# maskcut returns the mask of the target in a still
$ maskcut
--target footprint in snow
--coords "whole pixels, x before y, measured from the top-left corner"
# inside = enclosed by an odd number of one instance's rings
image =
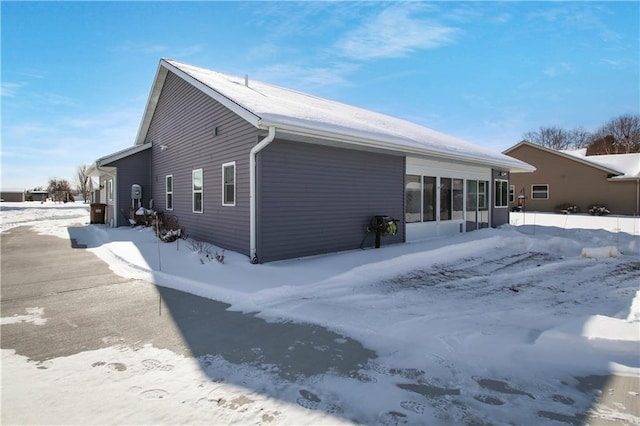
[[[142,365],[147,369],[150,370],[171,371],[174,367],[173,365],[169,364],[162,363],[161,361],[153,359],[146,359],[142,361]]]
[[[142,399],[149,400],[156,400],[165,399],[169,397],[171,395],[166,390],[162,389],[152,389],[141,392],[138,396]]]
[[[407,416],[402,413],[394,411],[387,412],[380,413],[378,417],[380,424],[387,426],[394,426],[406,424],[408,423]]]

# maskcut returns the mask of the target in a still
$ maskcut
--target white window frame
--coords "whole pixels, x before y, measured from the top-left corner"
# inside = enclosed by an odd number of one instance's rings
[[[538,200],[549,199],[549,185],[547,184],[532,184],[531,187],[531,197],[532,201],[533,199]],[[546,191],[542,191],[538,190],[534,191],[534,187],[544,187],[542,186],[546,187]],[[546,195],[544,197],[536,196],[536,194],[542,194]]]
[[[204,209],[204,196],[203,198],[204,178],[203,170],[204,169],[201,168],[192,170],[192,213],[203,213]],[[200,189],[195,189],[195,181],[196,173],[200,173]],[[196,194],[200,194],[200,210],[196,210],[196,204],[195,202],[196,198]]]
[[[515,201],[515,185],[510,185],[509,188],[509,203],[514,203]]]
[[[495,194],[494,195],[494,208],[509,208],[509,188],[510,188],[508,180],[502,179],[495,179],[494,190]],[[503,185],[507,187],[507,195],[506,199],[502,200],[503,189]],[[500,183],[500,190],[496,192],[496,184]]]
[[[166,209],[172,211],[173,209],[174,198],[173,196],[174,180],[173,175],[166,175],[165,178],[165,205]],[[168,184],[169,178],[171,181],[171,189],[169,192],[168,188]],[[171,196],[171,204],[169,207],[169,196]]]
[[[236,179],[236,163],[235,161],[229,162],[222,164],[222,206],[236,206],[236,186],[237,188]],[[226,198],[226,193],[225,170],[233,166],[233,201],[229,202]]]

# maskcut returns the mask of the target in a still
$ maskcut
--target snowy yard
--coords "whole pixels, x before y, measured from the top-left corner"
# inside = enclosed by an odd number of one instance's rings
[[[3,233],[16,226],[32,226],[37,232],[75,240],[109,264],[114,273],[231,304],[230,310],[254,314],[271,322],[309,322],[358,341],[378,354],[349,378],[336,372],[286,381],[268,364],[235,365],[220,357],[187,358],[152,346],[137,350],[120,346],[48,360],[45,368],[8,349],[2,349],[3,396],[2,423],[263,424],[582,424],[589,417],[639,425],[638,403],[640,388],[624,393],[615,404],[604,404],[607,394],[617,391],[606,384],[609,375],[640,377],[640,219],[542,214],[512,214],[512,225],[423,242],[372,249],[252,266],[245,256],[226,251],[223,264],[194,251],[187,241],[161,243],[148,228],[112,228],[89,224],[88,206],[23,203],[2,203],[0,217]],[[2,326],[29,321],[36,327],[47,319],[47,312],[35,307],[23,316],[2,318]],[[223,250],[209,246],[212,254]]]

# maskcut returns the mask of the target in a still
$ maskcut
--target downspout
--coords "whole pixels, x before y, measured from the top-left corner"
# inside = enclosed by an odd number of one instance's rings
[[[259,262],[256,251],[257,251],[256,210],[256,160],[257,154],[274,140],[275,136],[275,127],[269,126],[267,136],[251,149],[250,154],[250,259],[251,263],[255,264]]]

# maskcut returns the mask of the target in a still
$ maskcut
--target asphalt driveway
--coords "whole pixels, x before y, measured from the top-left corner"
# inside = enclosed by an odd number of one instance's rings
[[[30,309],[39,308],[47,322],[35,328],[25,321],[2,325],[0,343],[1,349],[12,349],[36,362],[112,346],[117,344],[136,349],[148,344],[186,356],[221,355],[231,363],[266,364],[277,365],[281,376],[287,379],[308,377],[331,370],[347,375],[353,374],[376,354],[357,342],[317,326],[288,323],[268,323],[252,315],[227,311],[228,305],[182,292],[156,286],[148,282],[122,278],[113,273],[103,261],[73,241],[34,233],[26,226],[1,234],[1,259],[2,281],[0,297],[2,318],[23,315]]]

